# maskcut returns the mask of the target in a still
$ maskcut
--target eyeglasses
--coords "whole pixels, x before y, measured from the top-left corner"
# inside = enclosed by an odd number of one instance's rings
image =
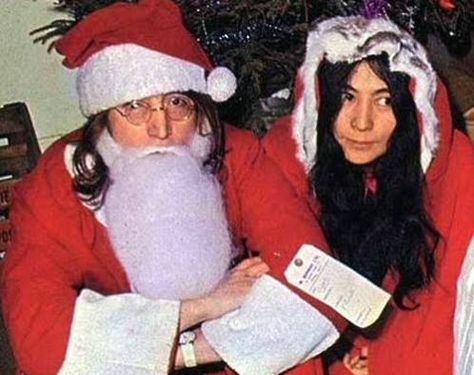
[[[196,106],[195,102],[187,96],[176,93],[170,93],[162,96],[161,105],[156,108],[152,107],[150,104],[143,100],[133,100],[130,102],[114,108],[133,125],[141,125],[148,122],[151,118],[153,112],[160,110],[165,112],[166,119],[172,121],[183,121],[189,118],[195,110]]]

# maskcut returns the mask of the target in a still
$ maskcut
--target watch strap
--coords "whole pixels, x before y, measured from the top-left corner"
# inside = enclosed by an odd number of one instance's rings
[[[197,366],[197,362],[195,354],[194,345],[194,339],[192,340],[187,340],[183,343],[179,345],[181,350],[182,355],[185,367],[187,368],[191,367],[195,367]]]

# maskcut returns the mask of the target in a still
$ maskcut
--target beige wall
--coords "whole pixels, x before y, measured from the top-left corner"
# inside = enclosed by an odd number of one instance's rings
[[[61,66],[61,57],[54,52],[48,55],[46,45],[33,44],[33,37],[28,35],[30,31],[47,24],[51,21],[58,18],[58,14],[51,11],[52,0],[1,0],[0,15],[0,71],[1,75],[0,98],[0,106],[9,103],[18,101],[25,102],[28,106],[40,144],[43,149],[59,136],[81,125],[84,120],[78,109],[74,91],[74,75]]]

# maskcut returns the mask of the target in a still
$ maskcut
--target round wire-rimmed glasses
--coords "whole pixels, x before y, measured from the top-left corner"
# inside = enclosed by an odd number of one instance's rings
[[[164,111],[167,120],[179,122],[187,120],[192,115],[196,108],[196,104],[192,99],[185,95],[177,93],[169,93],[161,96],[161,105],[158,107],[153,107],[145,100],[133,100],[127,103],[114,108],[133,125],[141,125],[150,121],[153,112],[158,111]]]

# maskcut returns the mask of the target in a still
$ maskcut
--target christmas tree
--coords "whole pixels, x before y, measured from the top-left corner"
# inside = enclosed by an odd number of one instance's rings
[[[238,91],[234,97],[219,107],[223,119],[238,126],[250,128],[258,134],[264,133],[274,119],[287,113],[292,108],[293,88],[296,71],[304,56],[306,34],[313,22],[338,15],[364,15],[368,17],[387,17],[412,34],[422,43],[426,42],[428,35],[437,33],[454,56],[464,56],[471,48],[470,34],[474,28],[474,2],[470,0],[357,0],[341,1],[319,0],[176,0],[181,7],[190,31],[194,33],[216,64],[229,67],[238,77]],[[42,34],[35,40],[44,43],[63,34],[76,23],[93,11],[113,3],[118,0],[58,0],[55,9],[70,16],[65,19],[61,19],[33,32]],[[122,0],[129,2],[138,2],[138,0]]]

